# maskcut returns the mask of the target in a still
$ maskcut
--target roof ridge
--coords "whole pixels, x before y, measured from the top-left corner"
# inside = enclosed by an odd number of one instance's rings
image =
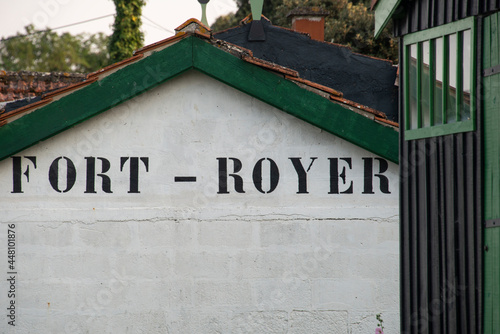
[[[176,33],[181,32],[189,32],[193,33],[198,30],[199,32],[203,33],[207,33],[207,32],[211,34],[212,31],[210,27],[203,24],[202,22],[195,18],[191,18],[186,21],[176,28],[174,29]],[[193,27],[189,27],[190,25],[194,25],[194,29]]]
[[[53,99],[55,96],[60,95],[85,86],[90,84],[98,80],[98,76],[93,76],[95,77],[88,78],[85,80],[79,83],[72,84],[68,86],[62,87],[53,91],[44,94],[43,93],[41,98],[42,100],[49,99]]]

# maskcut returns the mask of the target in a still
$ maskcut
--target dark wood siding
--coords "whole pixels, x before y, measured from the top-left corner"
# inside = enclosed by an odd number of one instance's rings
[[[401,333],[421,333],[458,334],[482,333],[482,259],[483,253],[482,220],[482,187],[481,114],[478,102],[476,131],[416,140],[405,141],[403,127],[400,139],[400,196],[401,280]],[[404,125],[404,113],[400,112],[400,122]],[[404,104],[400,101],[400,111]]]
[[[401,186],[401,282],[402,324],[404,333],[480,333],[481,295],[479,291],[481,284],[482,231],[481,224],[481,172],[480,139],[477,132],[465,133],[440,137],[402,142],[400,163],[402,175]]]
[[[403,0],[396,12],[394,23],[394,32],[395,36],[402,36],[409,33],[423,30],[459,20],[471,16],[476,16],[500,9],[500,0]]]

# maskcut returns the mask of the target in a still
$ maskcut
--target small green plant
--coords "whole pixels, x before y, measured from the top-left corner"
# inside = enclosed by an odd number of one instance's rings
[[[384,334],[383,330],[384,330],[382,315],[383,314],[379,313],[375,315],[377,320],[378,321],[376,331],[375,329],[375,334]]]

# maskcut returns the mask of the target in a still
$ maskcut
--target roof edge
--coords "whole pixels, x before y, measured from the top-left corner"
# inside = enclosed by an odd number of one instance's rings
[[[373,4],[375,11],[375,29],[374,36],[375,34],[375,39],[379,37],[384,28],[386,27],[395,11],[401,2],[401,0],[379,0]]]

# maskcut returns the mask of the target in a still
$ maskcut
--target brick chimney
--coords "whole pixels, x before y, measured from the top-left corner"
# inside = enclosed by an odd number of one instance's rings
[[[300,7],[291,11],[287,16],[292,18],[292,30],[299,32],[308,33],[312,39],[324,41],[324,35],[325,17],[329,15],[329,12],[322,9],[318,7]]]

